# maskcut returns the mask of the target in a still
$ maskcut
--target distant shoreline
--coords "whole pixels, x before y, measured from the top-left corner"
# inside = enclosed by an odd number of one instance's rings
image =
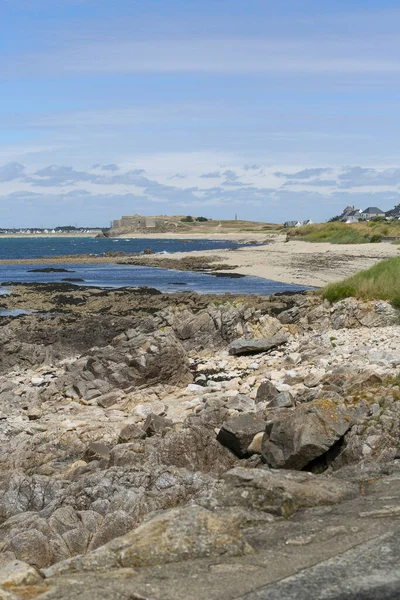
[[[94,238],[99,234],[79,233],[62,233],[52,234],[49,233],[45,234],[0,234],[0,239],[5,239],[16,238],[20,239],[39,238],[37,239],[44,238],[50,238],[54,239],[59,238],[71,238],[78,237],[80,238],[85,237],[90,238]]]

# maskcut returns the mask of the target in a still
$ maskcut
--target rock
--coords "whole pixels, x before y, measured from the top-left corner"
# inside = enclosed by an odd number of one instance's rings
[[[171,563],[191,559],[223,556],[238,556],[251,553],[252,549],[239,534],[235,520],[229,514],[225,517],[218,516],[199,506],[187,506],[189,507],[172,509],[150,517],[136,529],[124,536],[114,540],[85,556],[76,557],[59,563],[43,571],[46,577],[67,573],[80,572],[87,570],[102,570],[107,568],[148,566]]]
[[[326,399],[322,399],[303,405],[298,406],[267,425],[262,446],[262,456],[266,463],[274,468],[297,469],[303,469],[313,461],[327,452],[349,429],[352,425],[354,416],[353,412],[342,405]]]
[[[146,435],[145,431],[140,427],[134,424],[129,424],[124,427],[120,432],[119,437],[119,442],[122,443],[131,442],[129,441],[144,439]]]
[[[218,442],[229,449],[240,458],[242,458],[248,455],[248,448],[252,442],[255,435],[265,429],[266,421],[255,415],[243,414],[224,422],[217,436]]]
[[[136,416],[142,419],[146,419],[148,415],[152,414],[159,415],[165,414],[165,408],[166,408],[164,403],[160,401],[151,402],[146,404],[138,404],[133,410],[131,415]]]
[[[275,399],[279,394],[279,392],[276,387],[272,384],[270,380],[266,380],[262,382],[257,391],[256,398],[256,402],[265,402],[269,403]]]
[[[288,342],[288,336],[283,334],[278,334],[270,338],[262,339],[251,339],[253,340],[242,339],[234,340],[229,346],[229,353],[232,355],[255,354],[266,352],[272,349],[280,346]]]
[[[112,391],[110,392],[102,395],[98,397],[97,397],[96,401],[98,405],[104,408],[108,408],[112,406],[118,402],[121,398],[121,394],[117,391]]]
[[[251,412],[255,412],[256,408],[255,401],[244,394],[239,394],[229,399],[226,405],[228,409],[236,410],[240,412],[244,412],[248,413]]]
[[[11,538],[5,548],[6,551],[13,552],[17,559],[38,568],[42,568],[50,565],[53,559],[53,554],[48,537],[36,529],[31,529],[15,535]]]
[[[152,436],[156,434],[162,435],[169,429],[173,427],[172,421],[161,416],[150,413],[147,417],[143,426],[143,429],[148,437]]]
[[[274,408],[285,408],[294,406],[294,400],[292,395],[287,391],[282,391],[274,398],[273,398],[269,404],[269,407]]]
[[[38,584],[42,582],[42,578],[38,571],[34,567],[27,563],[19,560],[13,560],[0,566],[0,585],[9,588],[20,586],[29,586]],[[2,597],[0,593],[0,600]]]
[[[205,506],[214,508],[243,507],[247,510],[261,511],[288,517],[301,508],[340,503],[344,499],[355,497],[358,493],[358,486],[321,475],[316,476],[305,472],[272,471],[260,468],[248,469],[241,467],[237,467],[227,472],[223,477],[223,485],[215,488],[205,497]]]
[[[101,457],[104,458],[108,459],[110,454],[110,450],[104,443],[100,442],[90,442],[88,445],[88,450]]]
[[[382,301],[375,301],[365,302],[352,298],[348,298],[335,303],[331,312],[331,321],[334,329],[366,327],[386,327],[392,325],[398,324],[399,318],[399,311],[391,306],[388,302]]]
[[[264,432],[260,432],[255,435],[252,441],[247,450],[247,454],[251,455],[256,454],[257,454],[261,455],[262,451],[262,443],[264,436]]]

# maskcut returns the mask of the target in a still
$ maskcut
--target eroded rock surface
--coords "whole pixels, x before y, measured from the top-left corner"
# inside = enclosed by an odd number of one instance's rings
[[[397,532],[400,498],[400,328],[397,311],[386,303],[349,300],[331,306],[312,293],[240,298],[154,293],[150,290],[92,290],[57,284],[53,286],[16,286],[5,304],[42,310],[55,316],[30,315],[0,322],[0,598],[58,600],[105,598],[164,600],[259,598],[257,589],[288,594],[300,589],[301,571],[314,577],[313,565],[328,561],[365,543],[373,554],[383,536]],[[329,567],[329,585],[335,590],[334,569]],[[251,353],[229,353],[234,347],[251,349]],[[294,576],[292,589],[285,580]]]

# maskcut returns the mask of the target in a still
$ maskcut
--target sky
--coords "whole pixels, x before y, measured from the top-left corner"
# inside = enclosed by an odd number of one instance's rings
[[[359,207],[377,206],[387,211],[400,201],[400,6],[397,0],[174,0],[0,0],[0,227],[108,226],[111,220],[134,214],[200,215],[217,219],[237,218],[273,222],[298,219],[327,220],[348,205]]]

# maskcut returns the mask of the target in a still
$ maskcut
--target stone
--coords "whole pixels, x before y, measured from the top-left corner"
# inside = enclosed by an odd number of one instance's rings
[[[165,413],[165,408],[166,408],[164,403],[160,401],[154,401],[156,402],[151,402],[144,404],[139,404],[135,406],[131,414],[140,418],[141,419],[146,419],[149,414],[161,415]]]
[[[250,339],[252,340],[242,339],[234,340],[229,346],[229,354],[237,356],[237,355],[250,354],[257,354],[265,352],[285,344],[288,342],[288,336],[284,334],[277,334],[271,338],[259,339]]]
[[[104,443],[100,442],[90,442],[88,445],[88,450],[101,457],[104,458],[108,459],[110,454],[110,449]]]
[[[247,510],[261,511],[288,517],[300,509],[323,505],[337,504],[345,499],[349,499],[358,495],[358,485],[320,475],[315,475],[303,472],[283,471],[273,471],[263,468],[253,468],[235,467],[223,475],[223,485],[214,488],[206,497],[205,506],[214,508],[242,507]]]
[[[173,427],[172,421],[161,416],[150,413],[147,417],[143,425],[143,429],[147,436],[159,435],[163,435],[169,429]]]
[[[34,567],[27,563],[20,560],[13,560],[3,565],[0,566],[0,585],[9,588],[20,586],[29,586],[38,584],[42,582],[42,578],[38,571]]]
[[[268,407],[275,408],[284,408],[293,407],[295,403],[294,404],[294,399],[290,392],[286,391],[281,391],[276,397],[271,400],[268,406]]]
[[[217,440],[224,446],[230,449],[234,454],[240,458],[242,458],[248,455],[248,448],[256,434],[264,431],[266,422],[258,416],[249,414],[244,414],[232,418],[225,422],[223,424],[217,436]]]
[[[129,441],[144,439],[146,435],[145,431],[140,427],[134,424],[129,424],[124,427],[120,432],[119,437],[119,442],[122,443],[131,442]]]
[[[264,380],[261,384],[257,390],[256,397],[256,402],[265,402],[269,403],[276,398],[279,394],[278,389],[274,386],[270,380]]]
[[[267,424],[262,447],[262,456],[266,463],[274,468],[295,469],[303,469],[313,461],[327,452],[349,430],[353,423],[354,413],[341,404],[335,404],[332,400],[322,399],[298,406]]]
[[[5,550],[13,552],[16,558],[38,568],[42,568],[51,564],[53,557],[53,555],[48,538],[42,532],[35,529],[31,529],[15,535],[10,539]]]
[[[260,432],[255,435],[251,443],[248,447],[247,452],[250,455],[257,454],[261,455],[262,451],[262,443],[264,436],[264,432]]]
[[[238,531],[235,519],[229,515],[219,516],[202,507],[193,505],[188,507],[172,509],[148,517],[144,523],[127,535],[115,539],[85,556],[80,556],[60,562],[44,571],[46,577],[89,570],[102,570],[107,568],[161,565],[191,559],[224,556],[239,556],[252,553],[252,549]]]
[[[238,394],[227,401],[226,405],[228,409],[236,410],[240,412],[244,412],[248,413],[251,412],[255,412],[256,408],[255,401],[244,394]]]
[[[96,401],[98,405],[104,408],[108,408],[112,406],[118,402],[121,398],[121,394],[117,391],[112,391],[97,397]]]

